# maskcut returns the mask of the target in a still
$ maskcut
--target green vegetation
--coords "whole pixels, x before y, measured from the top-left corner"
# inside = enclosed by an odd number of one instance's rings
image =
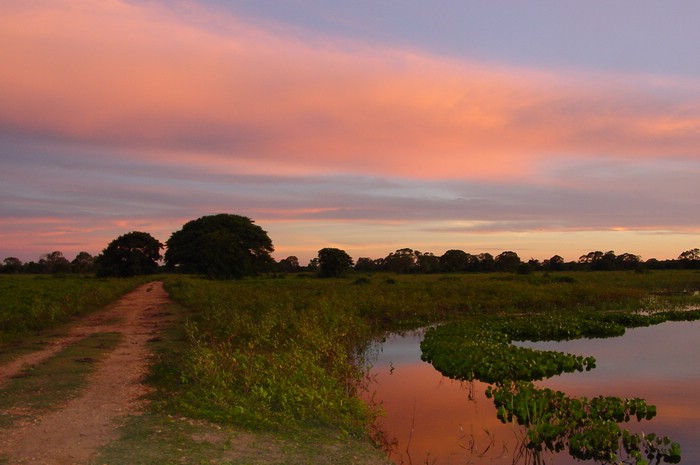
[[[546,314],[523,317],[476,317],[467,321],[445,325],[428,330],[421,345],[423,359],[430,362],[443,374],[454,379],[470,381],[476,379],[489,383],[497,383],[505,381],[539,380],[566,372],[589,370],[595,367],[595,360],[591,357],[578,356],[551,351],[540,351],[511,345],[512,341],[541,341],[622,336],[626,327],[648,326],[666,321],[687,321],[700,319],[700,310],[658,312],[646,315],[625,312],[560,314]]]
[[[97,275],[103,277],[111,276],[118,277],[131,277],[146,274],[154,274],[158,269],[158,261],[162,258],[160,251],[164,246],[147,232],[134,231],[123,235],[112,241],[94,261],[94,264],[97,268]]]
[[[274,261],[269,254],[275,250],[271,240],[263,229],[247,217],[230,214],[216,214],[202,217],[188,222],[179,230],[173,233],[167,243],[167,250],[165,254],[165,261],[168,269],[189,273],[199,273],[215,279],[235,279],[269,270]]]
[[[679,463],[681,446],[668,438],[629,432],[618,425],[633,418],[650,420],[657,411],[642,399],[622,399],[614,397],[572,398],[562,392],[539,388],[531,382],[567,372],[588,370],[596,366],[594,358],[549,351],[542,351],[518,347],[511,344],[514,340],[529,340],[533,341],[618,336],[624,333],[625,327],[646,326],[671,320],[683,321],[700,319],[700,310],[685,311],[667,311],[644,314],[624,312],[556,314],[547,314],[524,317],[477,317],[465,322],[449,324],[428,330],[421,346],[423,359],[432,363],[445,376],[462,380],[480,380],[491,384],[486,395],[493,398],[500,420],[505,423],[515,421],[527,429],[527,447],[535,452],[567,450],[575,458],[613,464],[618,464],[620,450],[639,465],[651,463]]]
[[[0,427],[7,427],[18,420],[53,408],[58,404],[73,397],[85,385],[87,377],[93,371],[95,362],[111,350],[116,347],[120,340],[119,333],[95,333],[70,346],[36,366],[29,367],[0,387],[0,412]]]
[[[293,283],[271,280],[252,280],[241,282],[220,282],[189,278],[168,281],[166,288],[172,297],[194,312],[186,324],[187,346],[172,374],[175,407],[186,414],[257,429],[273,429],[304,424],[331,424],[352,433],[361,433],[370,417],[365,405],[354,395],[363,373],[356,359],[356,343],[368,337],[367,327],[357,315],[351,300],[316,281],[297,281]]]
[[[637,421],[650,420],[656,415],[656,408],[639,398],[626,399],[615,397],[573,398],[560,391],[537,387],[531,382],[508,382],[504,380],[488,388],[486,397],[492,397],[498,412],[497,416],[504,423],[516,422],[527,429],[527,439],[524,445],[535,453],[568,451],[571,456],[581,460],[594,460],[598,463],[619,465],[621,450],[637,465],[680,462],[681,456],[680,445],[666,437],[658,437],[654,434],[632,433],[620,427],[619,423],[628,422],[635,417]]]
[[[620,325],[609,316],[601,319],[594,314],[606,315],[612,310],[662,309],[691,304],[698,301],[688,290],[700,289],[700,274],[693,272],[670,272],[647,274],[607,272],[553,276],[489,274],[485,275],[413,276],[379,274],[350,277],[346,279],[315,279],[305,275],[284,279],[252,279],[230,282],[219,282],[183,277],[167,281],[166,287],[171,296],[193,312],[187,323],[187,343],[178,360],[161,367],[173,407],[189,415],[248,427],[278,429],[296,425],[323,424],[333,425],[355,433],[371,420],[373,414],[354,398],[366,371],[358,356],[371,336],[387,329],[410,328],[442,321],[465,319],[464,327],[483,327],[488,336],[508,347],[507,341],[501,341],[502,328],[488,329],[487,323],[500,315],[543,314],[532,326],[552,332],[556,327],[548,315],[568,314],[571,321],[580,321],[576,329],[567,324],[564,329],[586,335],[604,328],[612,334],[620,334]],[[548,365],[583,366],[591,361],[554,357]],[[581,311],[589,315],[586,320],[575,320]],[[621,313],[616,318],[633,318]]]
[[[240,465],[301,465],[322,464],[345,465],[390,465],[389,461],[382,458],[382,454],[365,437],[357,438],[345,436],[339,437],[337,431],[331,428],[308,428],[293,432],[251,432],[227,425],[213,424],[205,421],[170,415],[160,412],[149,412],[142,415],[130,418],[121,430],[120,438],[103,449],[95,462],[101,465],[180,465],[185,464],[198,465],[213,464]]]
[[[16,339],[31,332],[53,327],[66,322],[72,318],[101,308],[115,300],[120,296],[147,281],[144,277],[116,280],[98,279],[72,275],[0,275],[0,344]]]
[[[181,304],[182,323],[175,326],[156,357],[150,381],[156,387],[153,412],[126,425],[120,444],[148,448],[146,437],[156,440],[161,430],[169,433],[164,454],[178,462],[178,440],[199,454],[205,464],[210,450],[196,440],[199,428],[211,430],[210,421],[237,434],[256,430],[254,444],[265,434],[277,445],[277,455],[268,463],[309,463],[322,448],[299,453],[310,434],[322,443],[363,441],[377,411],[358,399],[369,368],[363,358],[368,342],[389,330],[416,328],[434,323],[452,322],[430,332],[424,345],[425,356],[451,376],[461,379],[484,379],[495,385],[489,390],[503,420],[513,419],[527,428],[532,447],[553,450],[565,443],[581,451],[580,456],[602,450],[592,438],[612,438],[640,464],[651,457],[674,461],[679,452],[675,443],[648,435],[643,438],[610,426],[611,420],[653,416],[653,407],[635,399],[577,399],[533,386],[532,381],[563,371],[582,370],[595,366],[593,359],[517,348],[510,341],[522,339],[554,339],[618,335],[627,327],[658,323],[663,320],[698,318],[698,312],[672,312],[699,303],[700,273],[690,270],[642,272],[612,272],[508,274],[504,273],[431,275],[352,273],[346,278],[319,279],[307,273],[230,281],[215,281],[183,275],[164,276],[168,293]],[[38,276],[0,276],[0,323],[4,338],[45,328],[104,305],[146,279],[108,279]],[[105,452],[105,463],[119,463],[116,449]],[[232,463],[254,463],[243,450]],[[181,418],[198,419],[192,433]],[[229,441],[211,447],[229,450]],[[184,436],[178,433],[180,426],[191,432]],[[285,444],[297,444],[291,453]],[[565,407],[546,410],[544,405]],[[363,463],[349,459],[345,463]]]
[[[348,273],[353,268],[353,260],[345,251],[335,248],[324,248],[318,251],[318,257],[319,275],[322,277],[341,277]]]

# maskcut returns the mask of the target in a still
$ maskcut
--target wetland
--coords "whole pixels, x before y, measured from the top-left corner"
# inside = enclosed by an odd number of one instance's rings
[[[459,380],[447,377],[427,361],[421,346],[426,330],[391,335],[374,348],[376,358],[372,370],[372,386],[370,390],[385,412],[378,424],[387,442],[392,460],[398,464],[445,464],[484,463],[495,464],[580,463],[582,458],[601,463],[643,463],[634,457],[631,438],[625,448],[624,434],[647,441],[652,433],[661,442],[652,450],[642,447],[641,460],[671,462],[677,461],[673,444],[678,442],[684,463],[697,463],[700,459],[700,448],[697,444],[697,432],[700,428],[700,366],[696,349],[700,341],[700,321],[667,321],[656,325],[627,329],[623,336],[604,338],[579,338],[570,340],[541,342],[515,342],[513,347],[595,358],[595,367],[547,377],[526,386],[479,380],[475,375]],[[609,403],[599,411],[619,409],[625,413],[612,416],[618,426],[605,437],[600,431],[588,435],[597,438],[614,438],[614,446],[581,447],[572,455],[570,443],[586,436],[581,431],[597,431],[595,421],[577,423],[560,412],[545,414],[539,420],[535,418],[537,398],[548,405],[557,404],[560,410],[570,401],[589,414],[592,408],[580,407],[582,398],[594,404],[595,399]],[[518,417],[517,407],[510,404],[519,397],[529,396],[529,421]],[[570,426],[573,431],[554,430],[557,424]],[[617,456],[604,455],[612,451]]]

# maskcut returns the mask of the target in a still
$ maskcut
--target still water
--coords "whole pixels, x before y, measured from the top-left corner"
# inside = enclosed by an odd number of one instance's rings
[[[523,430],[517,425],[500,423],[491,400],[485,397],[486,384],[479,382],[457,382],[444,377],[428,363],[420,361],[422,332],[388,336],[385,342],[377,346],[370,391],[386,413],[378,425],[392,444],[391,457],[396,464],[493,464],[528,464],[533,459],[525,454],[521,445]],[[537,384],[562,391],[571,396],[599,396],[640,397],[657,407],[657,416],[650,421],[623,423],[622,428],[667,436],[682,445],[682,464],[700,464],[700,321],[692,322],[668,322],[652,327],[629,329],[623,337],[604,339],[586,339],[558,342],[522,342],[517,345],[596,357],[597,366],[593,371],[556,376]],[[573,460],[566,452],[555,456],[546,456],[544,463],[556,465],[590,463]]]

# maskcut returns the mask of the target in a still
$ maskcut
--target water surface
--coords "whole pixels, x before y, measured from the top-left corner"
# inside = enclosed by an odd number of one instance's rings
[[[493,403],[483,395],[488,384],[457,382],[444,377],[429,364],[420,360],[421,331],[402,335],[390,335],[378,348],[377,358],[372,371],[375,400],[381,401],[386,414],[379,423],[388,440],[395,441],[391,457],[398,464],[527,464],[520,442],[523,432],[517,425],[503,424],[497,419]],[[585,339],[559,342],[517,343],[524,346],[596,357],[597,367],[593,371],[556,376],[537,384],[566,392],[570,396],[599,396],[640,397],[657,406],[657,416],[650,421],[624,423],[621,427],[636,431],[653,432],[662,436],[668,436],[681,444],[684,464],[700,464],[700,322],[667,322],[653,327],[629,329],[623,337],[604,339]],[[567,453],[556,457],[548,456],[546,463],[561,464],[590,463],[572,460]]]

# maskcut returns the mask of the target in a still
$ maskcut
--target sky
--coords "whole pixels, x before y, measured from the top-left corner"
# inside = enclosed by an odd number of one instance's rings
[[[439,255],[452,248],[476,254],[514,251],[524,260],[563,256],[568,262],[595,249],[668,260],[700,245],[700,27],[700,2],[631,0],[444,1],[384,0],[250,0],[0,0],[0,259],[12,256],[28,262],[57,249],[71,260],[80,250],[98,255],[114,238],[131,231],[146,231],[163,243],[188,221],[210,214],[229,213],[250,217],[271,236],[277,260],[294,255],[304,264],[323,247],[338,247],[357,257],[379,258],[404,247]]]

